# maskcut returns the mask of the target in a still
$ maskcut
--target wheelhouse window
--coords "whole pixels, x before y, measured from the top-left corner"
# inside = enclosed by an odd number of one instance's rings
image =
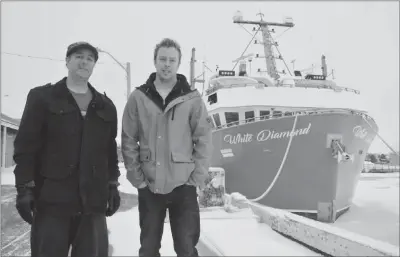
[[[254,116],[254,111],[246,111],[245,113],[245,117],[246,123],[253,122],[254,122],[254,118],[255,114]]]
[[[214,121],[217,128],[220,128],[221,127],[221,123],[219,114],[217,113],[215,114],[213,114]]]
[[[208,101],[210,104],[211,105],[215,103],[217,103],[218,99],[217,98],[217,93],[215,93],[213,94],[208,97]]]
[[[291,116],[294,114],[292,112],[286,111],[285,114],[285,116]]]
[[[225,115],[226,123],[228,127],[232,126],[239,125],[239,113],[237,112],[225,112]]]
[[[268,110],[260,110],[260,120],[265,120],[271,118],[269,117],[270,115],[270,111]]]

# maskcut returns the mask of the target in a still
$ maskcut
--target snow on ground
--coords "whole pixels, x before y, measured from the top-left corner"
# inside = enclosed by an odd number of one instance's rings
[[[138,256],[138,253],[140,245],[140,238],[139,215],[138,208],[136,206],[130,210],[125,212],[119,212],[111,217],[107,218],[108,227],[110,231],[109,238],[109,242],[113,249],[112,252],[112,256]],[[169,223],[165,223],[163,236],[161,246],[162,246],[160,252],[161,256],[176,256],[175,252],[173,248],[173,243]],[[119,189],[122,192],[132,194],[137,194],[137,190],[130,183],[126,178],[126,170],[122,164],[119,164],[121,175],[119,179],[120,186]]]
[[[112,247],[112,256],[138,256],[138,253],[140,245],[140,236],[139,219],[139,215],[137,207],[135,207],[129,211],[123,212],[119,212],[111,217],[107,218],[108,227],[110,231],[109,238],[109,242]],[[173,247],[173,243],[169,223],[165,223],[163,236],[162,241],[162,246],[160,252],[161,256],[176,256]]]
[[[119,183],[120,183],[119,190],[122,192],[133,194],[137,194],[137,189],[131,185],[131,183],[127,180],[126,175],[126,170],[122,162],[119,165],[121,176],[120,174]]]
[[[363,173],[361,177],[353,200],[353,204],[349,211],[343,215],[332,225],[398,246],[399,242],[399,173],[379,174]],[[256,223],[251,216],[236,217],[235,215],[216,211],[217,212],[202,213],[202,234],[219,246],[226,255],[265,255],[297,255],[304,254],[310,256],[314,253],[271,230],[267,225]],[[110,232],[110,244],[113,249],[113,256],[137,256],[139,247],[139,238],[140,232],[137,206],[129,210],[119,212],[107,219]],[[165,223],[164,232],[162,243],[161,256],[176,256],[173,247],[173,243],[169,223]],[[137,190],[127,181],[125,167],[120,163],[121,176],[119,180],[121,193],[137,194]],[[1,185],[14,185],[14,167],[1,170]]]
[[[294,255],[315,256],[314,252],[280,235],[265,224],[260,224],[256,222],[250,210],[238,213],[230,214],[222,210],[217,210],[201,212],[201,220],[202,236],[204,236],[220,249],[227,256],[239,255],[252,256],[287,256]],[[139,215],[136,207],[127,212],[121,212],[108,219],[108,224],[110,231],[110,243],[113,248],[113,256],[138,255],[140,230],[139,225]],[[173,242],[169,223],[165,223],[162,241],[162,247],[160,252],[162,256],[176,256],[173,247]],[[121,184],[120,188],[121,192],[132,193],[138,192],[126,179],[126,170],[120,165],[121,176],[119,180]],[[200,254],[202,249],[198,249]]]
[[[222,210],[205,211],[201,213],[201,221],[202,235],[208,241],[212,242],[223,256],[321,256],[321,254],[316,253],[302,245],[283,236],[266,224],[260,223],[257,221],[249,208],[233,213],[228,213]]]
[[[1,168],[1,185],[15,185],[15,179],[13,171],[14,171],[15,166],[11,167],[5,168]]]
[[[353,200],[353,204],[348,212],[342,215],[333,225],[342,228],[388,243],[399,246],[399,173],[377,174],[366,173],[361,175]]]

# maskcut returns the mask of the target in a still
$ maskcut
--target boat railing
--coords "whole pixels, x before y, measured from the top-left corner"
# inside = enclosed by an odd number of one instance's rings
[[[332,81],[327,80],[323,81],[316,80],[300,79],[295,82],[295,87],[308,88],[324,89],[328,89],[332,90],[336,92],[346,91],[347,92],[351,92],[356,94],[360,94],[360,92],[361,91],[350,88],[339,86],[338,86]]]
[[[345,92],[350,92],[356,94],[360,94],[360,92],[361,91],[350,88],[344,87],[325,84],[321,83],[317,84],[317,83],[313,84],[308,81],[310,80],[303,80],[300,82],[296,82],[296,85],[294,86],[281,85],[277,84],[273,86],[272,87],[283,88],[304,88],[321,89],[325,89],[332,90],[336,92],[347,91]],[[221,89],[228,89],[242,87],[250,87],[248,86],[257,87],[270,87],[272,86],[269,86],[259,82],[260,83],[254,83],[236,84],[232,84],[228,86],[226,85],[212,85],[210,88],[206,89],[206,95],[210,95]]]
[[[276,112],[265,115],[261,115],[250,118],[235,121],[231,122],[218,126],[214,126],[213,130],[219,130],[227,128],[234,126],[237,126],[260,121],[278,119],[290,118],[296,115],[299,116],[315,115],[324,114],[345,114],[358,115],[366,118],[370,120],[374,120],[364,112],[348,109],[333,109],[311,108],[307,109],[299,109],[291,111],[282,112],[278,114]]]
[[[206,89],[206,95],[208,95],[214,93],[220,89],[226,89],[242,87],[257,86],[261,85],[265,87],[267,87],[265,84],[261,83],[240,83],[242,84],[237,83],[233,83],[229,85],[218,85],[220,84],[210,86],[210,88]]]

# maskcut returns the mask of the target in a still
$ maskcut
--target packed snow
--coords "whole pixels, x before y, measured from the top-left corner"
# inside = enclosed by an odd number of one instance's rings
[[[333,225],[342,228],[397,246],[399,246],[399,173],[362,173],[353,200],[353,204],[348,212],[342,215]]]
[[[215,209],[201,212],[202,237],[216,247],[218,251],[226,255],[266,256],[301,255],[313,256],[318,255],[305,247],[280,235],[265,224],[257,223],[249,209],[245,209],[234,213],[228,213],[222,210]],[[395,245],[399,245],[399,173],[381,174],[366,173],[361,175],[360,181],[354,199],[354,203],[349,212],[340,217],[333,225]],[[113,256],[134,256],[138,254],[140,233],[138,211],[136,206],[129,210],[117,213],[108,219],[108,227],[110,231],[109,238]],[[176,256],[173,247],[173,243],[169,223],[165,223],[161,252],[161,256]],[[126,172],[122,164],[120,166],[121,171],[120,184],[120,191],[131,194],[137,194],[137,190],[126,180]],[[14,185],[13,167],[1,170],[1,185]]]

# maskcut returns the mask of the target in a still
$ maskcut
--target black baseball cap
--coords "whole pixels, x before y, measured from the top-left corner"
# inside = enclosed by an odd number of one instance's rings
[[[79,41],[81,42],[76,42],[68,46],[67,50],[66,57],[68,57],[72,54],[81,49],[87,49],[93,52],[95,59],[96,63],[98,59],[98,51],[95,47],[88,43],[89,42]]]

